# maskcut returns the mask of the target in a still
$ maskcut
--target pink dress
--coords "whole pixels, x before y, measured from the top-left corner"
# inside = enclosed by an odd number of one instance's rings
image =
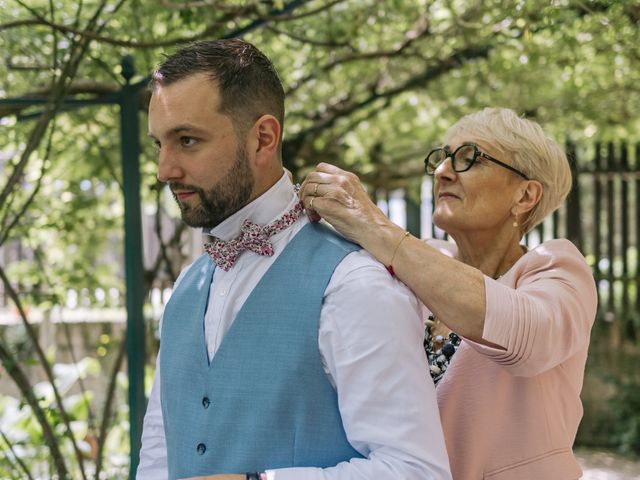
[[[486,277],[487,306],[483,339],[507,348],[502,350],[481,345],[465,339],[457,350],[447,371],[437,387],[438,403],[454,480],[578,480],[582,472],[572,453],[572,446],[583,411],[580,398],[591,328],[596,314],[597,295],[592,272],[579,251],[568,240],[550,240],[529,251],[499,281]],[[430,240],[429,245],[451,252],[451,244]]]

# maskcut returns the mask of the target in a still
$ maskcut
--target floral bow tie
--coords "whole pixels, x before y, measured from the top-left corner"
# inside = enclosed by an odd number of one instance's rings
[[[260,226],[248,220],[244,221],[241,227],[241,231],[239,236],[229,241],[223,241],[215,237],[213,242],[204,244],[204,249],[216,264],[225,271],[229,271],[233,266],[241,253],[248,250],[260,255],[267,256],[272,256],[274,253],[273,247],[269,239],[274,235],[282,231],[292,225],[298,218],[303,209],[302,203],[297,203],[295,207],[273,222],[263,227]]]

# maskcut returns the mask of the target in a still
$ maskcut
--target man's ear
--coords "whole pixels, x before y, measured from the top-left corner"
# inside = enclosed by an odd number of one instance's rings
[[[280,147],[281,129],[279,121],[273,115],[262,115],[255,123],[252,130],[253,134],[253,140],[251,145],[257,166],[265,166],[271,163],[274,156],[278,156]]]
[[[519,189],[519,195],[514,204],[514,210],[517,210],[518,215],[525,214],[533,209],[540,201],[543,191],[543,186],[539,181],[533,180],[528,180],[523,188]]]

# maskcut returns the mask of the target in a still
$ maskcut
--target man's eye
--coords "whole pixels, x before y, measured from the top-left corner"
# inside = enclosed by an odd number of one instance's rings
[[[196,141],[196,140],[190,137],[181,137],[180,140],[182,146],[189,147],[195,145]]]

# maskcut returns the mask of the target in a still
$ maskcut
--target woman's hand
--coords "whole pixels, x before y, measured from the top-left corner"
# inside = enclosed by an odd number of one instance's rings
[[[323,218],[345,237],[367,249],[383,263],[389,259],[385,257],[384,237],[398,235],[397,230],[402,231],[399,227],[392,223],[377,206],[373,203],[356,175],[326,163],[320,163],[312,173],[308,174],[300,189],[300,196],[311,220],[316,221]]]

